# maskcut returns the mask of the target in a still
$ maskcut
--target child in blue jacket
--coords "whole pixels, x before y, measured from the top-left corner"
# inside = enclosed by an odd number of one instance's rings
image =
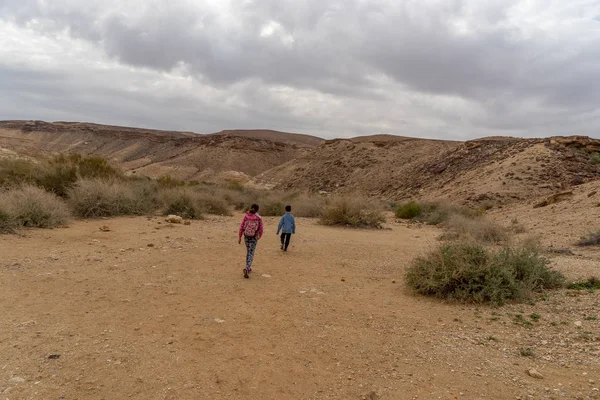
[[[295,234],[295,219],[291,212],[291,206],[287,205],[285,208],[286,213],[282,216],[277,229],[277,236],[281,231],[281,250],[287,252],[288,247],[290,243],[292,233]]]

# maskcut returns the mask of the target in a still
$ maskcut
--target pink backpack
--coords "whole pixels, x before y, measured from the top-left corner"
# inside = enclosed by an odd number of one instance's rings
[[[244,229],[244,235],[250,237],[255,237],[259,230],[259,224],[260,220],[258,219],[248,219],[245,224]]]

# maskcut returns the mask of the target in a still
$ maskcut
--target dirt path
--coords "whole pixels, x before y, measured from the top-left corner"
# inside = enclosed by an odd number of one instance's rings
[[[310,220],[299,220],[299,234],[293,237],[289,254],[279,250],[275,219],[266,219],[267,234],[259,244],[252,279],[242,279],[244,249],[236,241],[238,217],[214,217],[188,226],[160,224],[161,219],[131,218],[73,223],[68,229],[27,231],[24,237],[0,235],[0,399],[362,399],[455,399],[600,398],[600,324],[599,294],[557,292],[537,304],[497,308],[451,305],[412,296],[404,290],[402,274],[411,259],[437,244],[437,230],[393,224],[390,231],[358,231],[320,227]],[[516,313],[526,317],[533,312],[542,317],[530,327],[514,324]],[[534,367],[544,375],[544,380],[527,377],[524,370]],[[535,357],[522,357],[520,349],[532,349]],[[109,225],[111,232],[100,232],[101,225]]]

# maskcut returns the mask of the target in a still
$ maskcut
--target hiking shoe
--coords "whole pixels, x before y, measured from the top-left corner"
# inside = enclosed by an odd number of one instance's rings
[[[249,277],[248,271],[249,272],[247,268],[244,268],[243,270],[244,278],[246,279],[250,278]]]
[[[252,268],[250,267],[247,268],[248,273],[251,273],[252,272]]]
[[[284,250],[284,246],[282,244],[280,248],[282,250]]]

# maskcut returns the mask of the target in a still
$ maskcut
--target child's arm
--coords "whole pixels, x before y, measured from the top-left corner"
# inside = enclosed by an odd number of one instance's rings
[[[292,233],[295,234],[296,227],[295,220],[295,219],[292,215]]]
[[[278,236],[283,226],[284,222],[284,218],[282,216],[278,225],[277,231],[276,235],[277,234]]]
[[[240,226],[239,232],[238,234],[238,238],[241,239],[243,235],[244,230],[246,221],[247,220],[247,216],[245,214],[244,217]]]
[[[258,239],[260,239],[263,235],[264,231],[264,227],[262,218],[259,217],[259,234]]]

